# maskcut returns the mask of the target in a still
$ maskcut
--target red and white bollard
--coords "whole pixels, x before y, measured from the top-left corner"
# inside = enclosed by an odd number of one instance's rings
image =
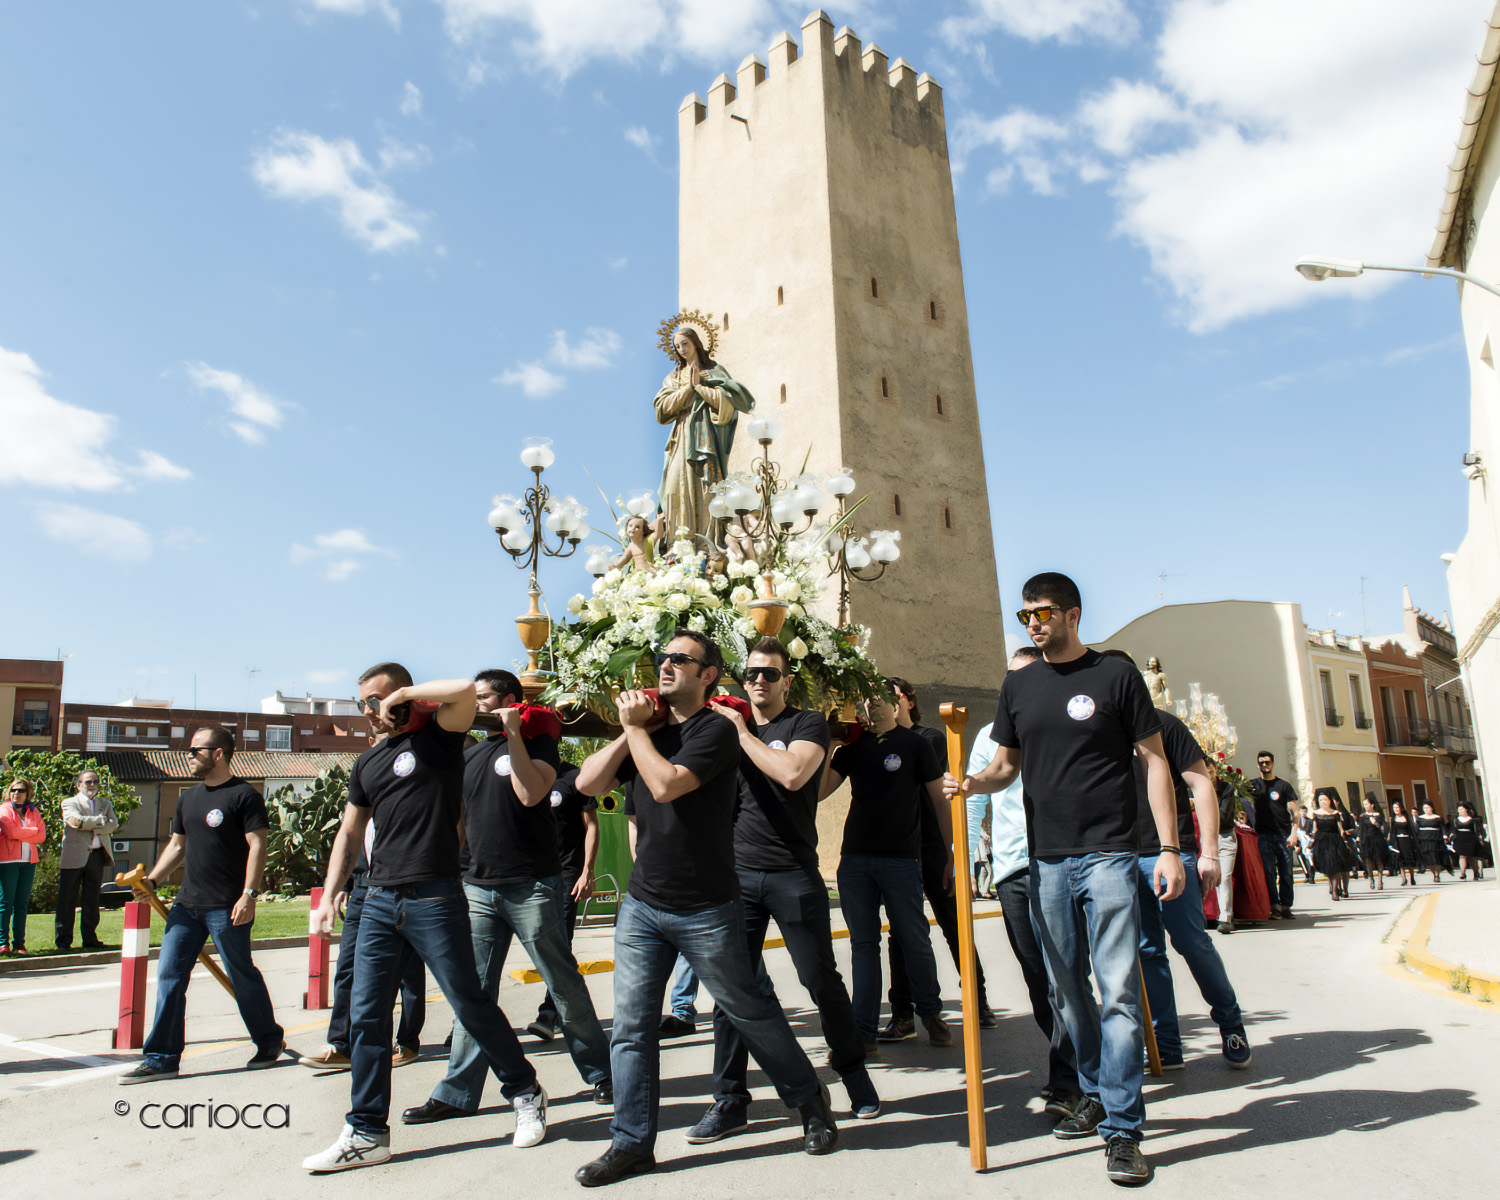
[[[324,1009],[330,1007],[329,980],[330,939],[319,934],[309,934],[308,986],[303,999],[303,1009]],[[311,909],[315,911],[320,905],[324,889],[318,887],[311,889],[310,900]]]
[[[152,906],[145,902],[132,901],[125,903],[121,958],[120,994],[118,1023],[112,1037],[112,1047],[117,1050],[143,1048],[145,1032],[146,996]]]

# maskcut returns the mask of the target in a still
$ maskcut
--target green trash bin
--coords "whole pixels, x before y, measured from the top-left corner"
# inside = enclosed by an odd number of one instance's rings
[[[580,920],[596,915],[615,917],[628,884],[633,864],[629,841],[629,819],[623,811],[623,798],[616,792],[599,797],[598,821],[599,827],[599,849],[595,866],[595,893],[580,910]]]

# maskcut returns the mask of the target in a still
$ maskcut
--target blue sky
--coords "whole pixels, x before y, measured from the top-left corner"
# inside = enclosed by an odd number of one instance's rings
[[[271,0],[211,5],[8,4],[0,12],[0,553],[7,602],[0,656],[68,657],[66,698],[110,703],[135,694],[236,708],[275,689],[345,695],[368,662],[398,656],[429,676],[512,662],[525,587],[484,522],[492,495],[524,487],[520,439],[551,435],[559,458],[548,480],[602,515],[591,473],[610,495],[657,481],[661,440],[648,406],[663,369],[654,329],[676,306],[676,113],[680,100],[805,18],[807,8],[763,0]],[[1065,568],[1084,586],[1086,636],[1100,638],[1154,604],[1234,597],[1301,601],[1309,622],[1377,633],[1399,630],[1402,583],[1430,611],[1448,607],[1440,554],[1458,546],[1465,524],[1468,385],[1452,284],[1398,275],[1307,285],[1289,267],[1306,252],[1419,264],[1426,252],[1489,4],[1486,0],[1158,0],[969,0],[937,6],[866,0],[828,13],[944,85],[1003,602],[1032,571]],[[579,558],[543,569],[554,609],[588,581]]]

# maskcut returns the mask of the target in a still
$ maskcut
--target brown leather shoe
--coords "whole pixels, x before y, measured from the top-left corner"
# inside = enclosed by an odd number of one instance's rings
[[[929,1035],[930,1044],[935,1047],[950,1047],[953,1043],[953,1037],[949,1026],[940,1014],[920,1018]]]

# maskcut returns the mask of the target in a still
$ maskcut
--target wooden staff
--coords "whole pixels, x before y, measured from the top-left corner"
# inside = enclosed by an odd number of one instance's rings
[[[1140,997],[1143,1016],[1145,1043],[1147,1053],[1149,1073],[1155,1078],[1164,1075],[1157,1041],[1155,1037],[1150,1005],[1146,989],[1143,968],[1138,957],[1138,976],[1140,987]]]
[[[168,917],[168,910],[154,890],[145,883],[146,870],[143,864],[137,864],[131,871],[116,874],[115,881],[118,885],[131,887],[137,895],[148,901],[154,910],[161,915],[165,921]],[[198,959],[228,992],[232,998],[236,995],[229,980],[217,963],[204,951],[199,952]]]
[[[971,1167],[979,1172],[987,1168],[987,1144],[982,1056],[980,1043],[977,960],[974,942],[972,896],[969,881],[966,797],[960,788],[951,801],[955,893],[958,921],[964,1059],[966,1082]],[[944,702],[939,711],[947,730],[948,772],[961,781],[964,777],[963,730],[968,718],[967,709]]]

